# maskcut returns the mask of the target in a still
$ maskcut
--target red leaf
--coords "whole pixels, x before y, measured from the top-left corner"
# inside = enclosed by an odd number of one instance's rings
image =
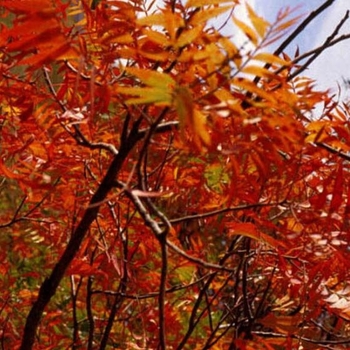
[[[330,213],[334,212],[338,210],[342,203],[343,197],[343,166],[341,162],[338,167],[338,169],[335,180],[333,194],[330,206]]]

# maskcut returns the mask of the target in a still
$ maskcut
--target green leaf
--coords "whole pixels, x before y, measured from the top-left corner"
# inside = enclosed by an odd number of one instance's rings
[[[137,86],[133,87],[121,86],[117,87],[116,92],[127,95],[135,96],[135,98],[130,98],[125,102],[128,104],[149,104],[154,103],[158,105],[169,106],[172,102],[172,96],[173,88],[176,83],[174,79],[167,74],[160,72],[141,69],[130,67],[125,71],[140,80],[146,87]]]

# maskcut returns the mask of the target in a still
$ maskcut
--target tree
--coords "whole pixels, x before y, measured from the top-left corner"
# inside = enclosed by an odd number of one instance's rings
[[[0,45],[1,49],[1,222],[1,277],[0,336],[2,349],[80,349],[293,349],[348,348],[350,341],[349,238],[350,189],[348,176],[350,143],[348,105],[335,102],[328,92],[319,92],[303,73],[317,56],[333,45],[350,37],[337,34],[348,18],[347,13],[322,46],[309,52],[287,55],[285,51],[295,37],[306,29],[310,22],[334,4],[334,0],[326,1],[302,21],[285,9],[271,25],[248,6],[249,23],[242,22],[233,12],[239,1],[211,0],[167,1],[161,5],[139,1],[93,1],[75,1],[3,1]],[[219,14],[234,22],[237,32],[246,35],[246,44],[240,47],[235,44],[235,36],[227,37],[208,23]],[[270,43],[280,45],[274,53],[269,52]]]

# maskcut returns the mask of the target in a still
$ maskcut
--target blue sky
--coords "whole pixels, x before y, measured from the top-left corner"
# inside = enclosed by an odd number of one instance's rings
[[[332,47],[319,56],[303,74],[312,78],[317,82],[317,87],[322,90],[331,89],[334,93],[338,92],[338,83],[343,87],[343,78],[350,79],[350,39],[347,40]],[[298,46],[301,53],[306,52],[319,46],[333,31],[339,22],[350,8],[350,0],[335,0],[333,4],[311,23],[289,48],[288,54],[293,54]],[[260,16],[264,17],[270,22],[274,22],[279,9],[288,7],[295,10],[294,15],[302,15],[305,17],[311,12],[323,4],[327,0],[241,0],[242,5],[246,2],[250,4]],[[238,33],[229,25],[222,31],[229,36],[236,36],[233,40],[237,39],[237,35],[231,35]],[[224,16],[213,21],[216,27],[220,26],[228,18]],[[239,18],[244,21],[244,14],[241,10],[244,6],[235,9],[235,14]],[[350,19],[342,29],[341,33],[350,33]],[[155,6],[159,5],[165,0],[156,0]],[[242,36],[241,41],[235,44],[240,45],[244,40]],[[346,94],[350,96],[349,89]]]
[[[350,78],[350,39],[342,43],[338,44],[321,54],[304,74],[316,80],[319,88],[324,89],[331,88],[337,92],[337,83],[342,84],[342,78]],[[350,0],[337,0],[327,9],[313,22],[308,26],[303,34],[297,38],[290,48],[293,53],[298,44],[301,52],[309,51],[322,43],[331,33],[350,7]],[[290,0],[248,0],[248,2],[255,10],[258,14],[272,22],[276,17],[277,12],[284,7],[297,8],[295,14],[302,14],[306,15],[324,3],[324,0],[310,0],[306,1]],[[350,20],[347,21],[341,33],[350,33]]]

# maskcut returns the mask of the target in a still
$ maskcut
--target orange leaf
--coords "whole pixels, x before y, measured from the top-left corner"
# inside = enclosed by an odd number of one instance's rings
[[[7,178],[12,179],[21,179],[21,176],[14,173],[10,171],[2,161],[1,156],[0,159],[0,172],[2,172]]]
[[[211,142],[210,136],[206,128],[206,117],[199,110],[195,109],[193,114],[193,118],[191,126],[194,134],[195,139],[194,137],[195,142],[200,149],[201,144],[203,144],[207,146],[209,146]]]
[[[186,126],[188,127],[196,147],[201,150],[203,145],[208,146],[210,145],[210,136],[206,128],[206,118],[200,111],[195,108],[193,99],[190,90],[186,87],[179,86],[174,89],[174,103],[177,110],[178,115],[180,124],[180,130],[182,139],[184,140],[184,131]]]
[[[233,84],[240,88],[257,95],[263,98],[268,101],[275,102],[273,95],[260,88],[253,82],[243,78],[238,77],[240,78],[234,78],[233,80]]]
[[[240,235],[251,238],[260,242],[263,243],[267,244],[276,249],[280,246],[285,246],[285,244],[275,239],[268,235],[263,233],[259,230],[257,228],[254,224],[250,223],[232,223],[228,224],[229,231],[229,235]]]
[[[223,6],[221,7],[211,8],[203,10],[199,12],[195,13],[190,22],[193,26],[194,25],[205,23],[209,20],[222,14],[232,9],[232,6]]]

